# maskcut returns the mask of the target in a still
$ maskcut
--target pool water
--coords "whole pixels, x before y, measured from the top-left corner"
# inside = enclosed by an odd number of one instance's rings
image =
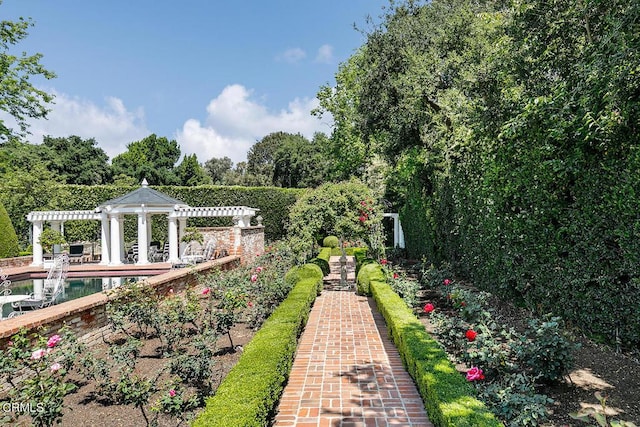
[[[64,283],[64,290],[56,300],[56,304],[90,295],[102,291],[113,289],[126,283],[135,282],[146,279],[148,277],[130,276],[125,277],[93,277],[67,278]],[[35,281],[44,279],[26,279],[28,280],[13,281],[11,287],[12,295],[26,294],[30,294],[34,292]],[[4,304],[2,316],[5,317],[13,310],[10,304]]]

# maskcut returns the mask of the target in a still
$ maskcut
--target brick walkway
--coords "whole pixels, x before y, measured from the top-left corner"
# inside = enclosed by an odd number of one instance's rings
[[[275,420],[274,426],[328,426],[432,426],[427,417],[422,401],[412,380],[402,365],[399,354],[387,336],[384,321],[371,300],[347,291],[325,291],[316,300],[300,342],[289,381],[284,391]]]

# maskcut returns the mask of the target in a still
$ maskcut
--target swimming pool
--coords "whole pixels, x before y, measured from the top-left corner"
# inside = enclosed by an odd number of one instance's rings
[[[64,288],[61,294],[56,300],[56,304],[75,299],[103,291],[113,289],[126,283],[135,282],[146,279],[149,276],[122,276],[118,277],[68,277],[64,283]],[[12,295],[27,294],[35,293],[39,287],[41,290],[44,283],[44,279],[36,279],[17,280],[11,283]],[[13,310],[10,304],[5,304],[2,308],[2,317],[6,317]]]

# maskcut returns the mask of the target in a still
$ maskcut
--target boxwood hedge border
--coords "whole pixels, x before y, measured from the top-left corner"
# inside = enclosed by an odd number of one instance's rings
[[[286,280],[295,282],[294,286],[288,296],[271,315],[246,347],[236,366],[232,369],[220,385],[214,395],[208,399],[204,410],[191,425],[195,427],[255,427],[268,425],[277,405],[292,365],[299,337],[307,321],[313,302],[322,289],[323,274],[317,265],[307,264],[299,267],[295,267],[287,273]]]
[[[415,382],[421,395],[431,422],[438,427],[495,427],[503,425],[485,405],[475,397],[475,390],[453,366],[440,346],[427,332],[424,326],[399,296],[392,289],[386,280],[381,264],[367,264],[362,267],[358,276],[358,289],[361,293],[373,296],[379,310],[384,318],[393,341],[397,348],[407,370]]]

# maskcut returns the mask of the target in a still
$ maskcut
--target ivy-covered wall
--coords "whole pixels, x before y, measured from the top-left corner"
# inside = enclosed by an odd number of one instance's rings
[[[187,187],[171,186],[159,186],[153,188],[180,200],[191,206],[247,206],[260,209],[258,215],[262,216],[266,240],[275,240],[284,236],[289,209],[305,190],[270,187],[244,187],[210,186]],[[108,200],[118,197],[134,190],[139,187],[62,185],[48,188],[46,200],[29,198],[25,188],[25,194],[14,192],[0,192],[0,202],[7,201],[7,210],[12,220],[21,226],[16,228],[23,242],[27,240],[29,225],[26,221],[26,215],[32,210],[91,210]],[[67,221],[65,225],[65,234],[68,241],[83,240],[95,240],[99,238],[100,224],[96,221]],[[188,226],[208,227],[232,225],[231,218],[195,218],[188,221]],[[153,240],[166,241],[167,231],[167,220],[160,215],[153,215]],[[136,232],[136,216],[125,216],[125,240],[130,241],[135,240]]]

